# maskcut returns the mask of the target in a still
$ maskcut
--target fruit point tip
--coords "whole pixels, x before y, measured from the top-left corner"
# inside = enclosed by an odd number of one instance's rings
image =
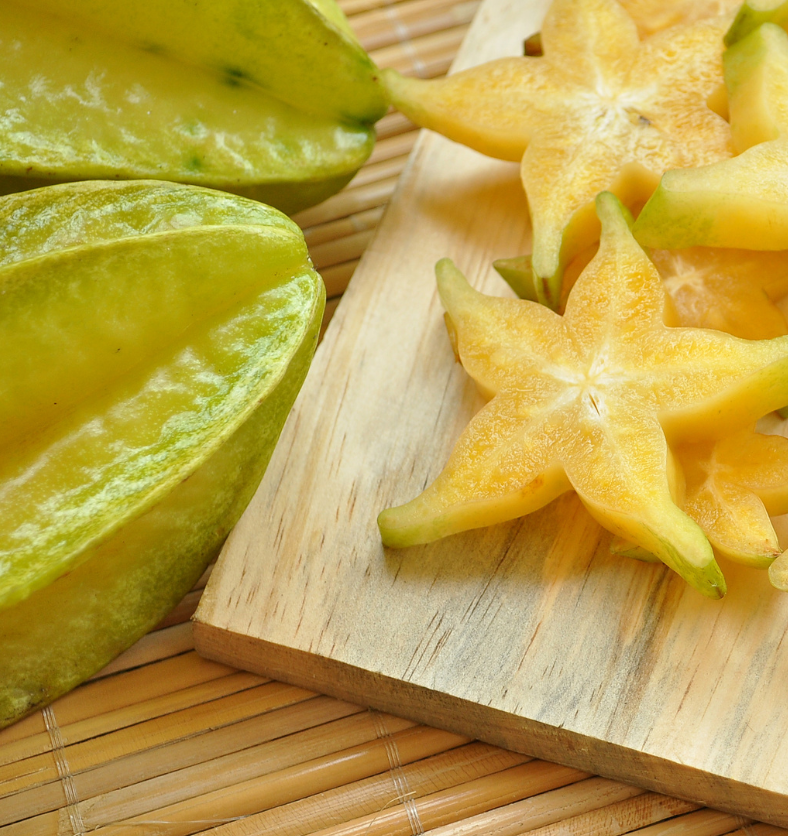
[[[779,591],[788,592],[788,551],[783,551],[771,564],[768,569],[769,580],[772,586]]]

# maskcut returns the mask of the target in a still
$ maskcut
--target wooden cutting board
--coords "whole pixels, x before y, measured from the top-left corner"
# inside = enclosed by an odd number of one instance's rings
[[[435,288],[433,265],[442,256],[451,256],[475,286],[491,294],[512,295],[491,267],[492,259],[526,253],[530,242],[526,205],[515,164],[495,162],[429,133],[420,138],[393,200],[329,328],[259,491],[229,540],[195,618],[195,642],[200,653],[220,661],[527,753],[777,824],[788,825],[788,649],[782,642],[788,626],[788,596],[772,591],[765,573],[724,564],[730,592],[721,603],[704,599],[665,568],[609,555],[608,539],[571,493],[523,520],[405,550],[384,550],[375,524],[378,511],[413,498],[439,473],[458,435],[482,401],[453,357]],[[486,0],[454,66],[469,66],[495,57],[521,54],[523,38],[538,30],[546,1]]]

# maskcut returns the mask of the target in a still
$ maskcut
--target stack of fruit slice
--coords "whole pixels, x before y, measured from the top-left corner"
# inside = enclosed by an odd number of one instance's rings
[[[661,559],[706,595],[722,595],[725,585],[711,552],[769,570],[773,583],[782,589],[785,562],[768,515],[788,512],[788,441],[755,432],[755,422],[785,403],[786,321],[776,303],[786,294],[788,199],[785,92],[788,88],[788,36],[773,23],[752,26],[753,10],[744,7],[731,27],[731,13],[679,25],[640,40],[648,22],[634,22],[613,0],[553,0],[541,34],[542,55],[496,61],[437,82],[423,82],[388,72],[383,77],[392,101],[421,124],[491,155],[522,160],[522,177],[533,221],[533,255],[496,264],[524,301],[490,300],[471,290],[455,269],[439,264],[439,285],[457,355],[491,400],[466,430],[442,475],[419,498],[379,516],[384,543],[401,546],[529,513],[568,488],[576,490],[590,512],[617,536],[617,551]],[[598,253],[589,201],[601,190],[612,190],[638,217],[631,231],[612,195],[596,198],[603,231]],[[658,249],[648,258],[635,241]],[[561,318],[529,299],[565,312]],[[771,12],[776,21],[786,3]]]

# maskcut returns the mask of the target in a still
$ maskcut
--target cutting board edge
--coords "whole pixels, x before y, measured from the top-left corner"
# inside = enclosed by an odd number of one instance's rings
[[[732,814],[747,816],[775,826],[788,827],[788,796],[643,752],[477,703],[328,658],[235,632],[211,623],[208,608],[203,608],[192,618],[195,650],[205,658],[359,705],[388,713],[535,757],[707,806]]]

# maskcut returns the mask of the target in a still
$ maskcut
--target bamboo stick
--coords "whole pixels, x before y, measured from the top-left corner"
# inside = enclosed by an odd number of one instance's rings
[[[224,786],[238,779],[245,769],[259,775],[312,757],[312,746],[328,752],[374,738],[376,729],[366,709],[326,697],[317,697],[255,718],[168,746],[165,759],[160,749],[147,750],[135,756],[110,761],[73,778],[80,818],[92,827],[117,817],[117,808],[133,810],[128,815],[160,805],[179,791],[188,798],[204,790],[206,786]],[[58,821],[67,811],[56,812],[66,804],[62,785],[57,781],[16,794],[8,800],[17,807],[8,809],[16,815],[6,815],[8,821],[26,820],[31,833],[55,834]],[[387,718],[392,728],[401,729],[412,727],[413,722]],[[353,714],[363,716],[348,727],[335,723],[338,718],[353,718]]]
[[[378,141],[403,133],[411,131],[418,131],[418,127],[403,114],[395,110],[389,110],[389,112],[380,120],[375,124],[376,136]]]
[[[309,760],[338,753],[343,750],[376,740],[376,724],[367,710],[327,698],[318,698],[312,702],[311,712],[307,704],[290,711],[289,726],[282,726],[283,734],[275,739],[189,767],[95,797],[82,805],[82,815],[87,827],[92,829],[118,822],[156,810],[273,774]],[[389,718],[388,722],[395,731],[413,727],[411,722]]]
[[[357,261],[366,249],[375,232],[374,228],[358,231],[337,239],[320,244],[309,249],[315,268],[320,272],[329,267],[353,260]]]
[[[470,2],[458,3],[454,0],[411,0],[411,2],[387,5],[381,8],[360,12],[355,15],[351,24],[362,45],[368,52],[397,43],[404,43],[440,31],[471,22],[479,6],[479,2]]]
[[[303,230],[307,246],[311,248],[321,244],[338,240],[346,236],[362,231],[376,228],[382,216],[384,207],[378,206],[343,218],[334,220]]]
[[[66,747],[64,754],[72,775],[94,768],[110,760],[127,756],[134,753],[169,744],[181,739],[201,734],[213,726],[229,725],[255,715],[311,698],[313,692],[276,682],[271,682],[203,704],[140,723],[134,726]],[[49,753],[0,767],[0,788],[7,795],[35,786],[58,780],[57,764]]]
[[[237,672],[221,676],[212,676],[191,686],[167,691],[149,699],[141,698],[140,692],[131,691],[134,701],[113,710],[96,711],[94,715],[71,723],[61,723],[56,706],[53,707],[55,720],[59,726],[60,742],[67,746],[94,738],[190,707],[208,702],[261,684],[267,681],[256,675]],[[9,746],[2,752],[6,756],[16,756],[16,760],[26,759],[40,753],[52,751],[52,739],[47,732]],[[0,824],[3,820],[2,809],[4,796],[8,794],[0,783]],[[20,774],[27,769],[23,762],[17,767]]]
[[[319,334],[319,342],[323,339],[326,330],[337,308],[340,298],[338,297],[333,299],[329,299],[326,303],[326,306]]]
[[[232,673],[234,669],[222,664],[203,659],[193,651],[110,677],[86,683],[54,703],[53,710],[62,730],[66,730],[71,724],[171,693],[175,688],[186,689]],[[0,765],[51,750],[51,740],[43,721],[40,711],[31,718],[38,721],[34,733],[23,735],[26,720],[11,726],[0,735]]]
[[[402,171],[408,159],[408,154],[406,154],[382,160],[376,163],[366,165],[358,172],[353,181],[353,187],[361,187],[368,184],[393,177],[397,177]]]
[[[414,126],[409,129],[389,136],[379,138],[366,164],[374,164],[383,160],[401,156],[407,156],[410,152],[418,136],[419,131]]]
[[[313,795],[389,769],[388,742],[377,739],[337,754],[312,760],[258,779],[244,782],[179,803],[158,809],[154,813],[111,825],[111,836],[138,836],[141,826],[153,821],[166,824],[167,836],[185,836],[207,828],[211,823],[220,824],[221,820],[247,816],[262,810],[280,807],[298,799]],[[466,738],[424,727],[418,727],[393,734],[389,740],[395,741],[404,762],[423,758],[467,742]],[[92,832],[99,836],[104,831],[100,828]]]
[[[568,831],[574,836],[618,836],[636,831],[652,824],[695,810],[698,805],[652,792],[648,792],[617,803],[534,829],[526,826],[518,832],[516,836],[564,836]],[[684,831],[680,829],[678,833],[683,835]]]
[[[308,833],[328,823],[336,823],[360,814],[382,809],[399,800],[404,787],[418,797],[439,787],[451,787],[480,775],[499,772],[503,768],[523,760],[523,756],[480,743],[473,743],[428,757],[419,757],[400,747],[397,735],[393,735],[389,743],[384,768],[370,777],[333,786],[320,793],[303,793],[300,799],[226,825],[214,831],[215,836],[240,836],[253,833],[275,833],[279,836]],[[391,742],[398,744],[393,757],[399,765],[392,767]]]
[[[341,296],[346,290],[359,261],[358,259],[331,267],[320,271],[325,283],[327,296],[333,307],[331,314],[333,314],[339,300],[337,297]],[[324,325],[331,319],[330,314],[327,319],[324,315]],[[328,312],[328,302],[327,304],[327,314]]]
[[[705,808],[683,816],[679,819],[672,821],[664,821],[636,830],[638,836],[682,836],[723,836],[730,833],[733,829],[751,824],[751,820],[744,817],[725,813]]]
[[[383,205],[387,202],[394,190],[397,178],[393,176],[367,184],[362,187],[354,186],[335,195],[316,207],[306,210],[294,216],[294,220],[303,228],[307,228],[351,215],[365,210]]]
[[[198,738],[190,738],[168,745],[164,761],[160,750],[146,750],[121,760],[108,762],[98,769],[76,776],[75,782],[79,797],[86,800],[86,811],[93,810],[94,800],[133,785],[155,786],[158,779],[166,783],[171,775],[176,782],[191,770],[214,764],[223,765],[235,755],[244,758],[243,753],[259,747],[266,760],[266,768],[275,770],[309,758],[309,739],[298,736],[301,731],[313,729],[315,745],[328,746],[328,751],[343,748],[357,731],[333,724],[334,718],[361,714],[363,710],[356,706],[326,697],[316,698],[227,726],[207,731]],[[411,721],[397,720],[396,728],[408,728],[414,725]],[[329,738],[328,744],[320,742]]]
[[[586,773],[541,761],[532,761],[466,782],[461,785],[445,789],[417,799],[408,799],[392,808],[378,811],[354,820],[316,831],[313,836],[407,836],[411,836],[414,825],[428,831],[447,823],[542,793],[587,777]]]
[[[110,711],[172,692],[174,680],[182,687],[186,688],[232,673],[233,669],[221,664],[202,659],[192,650],[185,654],[160,661],[148,666],[103,679],[87,683],[56,701],[53,706],[58,723],[64,726]],[[0,745],[0,766],[51,750],[51,739],[44,723],[41,711],[32,716],[39,721],[41,730],[25,736],[9,736],[11,740]],[[11,733],[25,729],[25,720],[3,731]]]
[[[394,4],[398,0],[337,0],[344,13],[350,20],[352,26],[352,16],[374,9]]]
[[[557,822],[566,820],[644,794],[642,789],[600,777],[593,777],[473,816],[464,818],[436,828],[430,832],[430,836],[514,836]]]
[[[413,40],[403,44],[398,44],[370,52],[371,56],[379,67],[391,67],[406,75],[413,75],[423,78],[432,78],[445,74],[449,69],[454,57],[468,30],[468,25],[462,25]]]

